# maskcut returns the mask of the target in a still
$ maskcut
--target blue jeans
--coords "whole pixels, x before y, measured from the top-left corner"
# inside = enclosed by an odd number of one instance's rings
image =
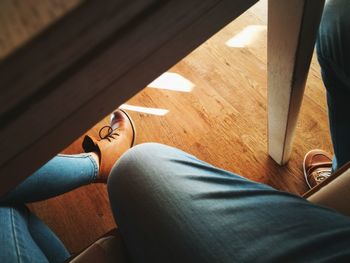
[[[350,219],[331,210],[314,205],[302,198],[283,192],[278,191],[266,185],[255,183],[237,175],[210,165],[182,151],[163,145],[150,143],[136,146],[124,154],[112,171],[108,183],[109,196],[113,212],[129,255],[132,262],[339,262],[350,262]]]
[[[0,262],[4,263],[23,262],[63,262],[70,256],[67,250],[57,236],[39,219],[33,214],[29,210],[24,204],[25,203],[42,200],[65,193],[76,188],[94,181],[98,173],[98,169],[95,162],[89,154],[81,154],[79,155],[58,155],[20,184],[17,188],[0,198]]]
[[[111,206],[131,259],[136,262],[283,262],[289,261],[302,262],[342,261],[350,258],[350,219],[327,209],[313,205],[301,198],[290,194],[278,191],[266,185],[255,183],[229,172],[219,169],[177,149],[157,144],[143,144],[130,149],[118,162],[111,173],[108,185]],[[57,156],[45,165],[13,191],[1,199],[0,216],[0,262],[62,262],[70,256],[67,250],[52,231],[22,204],[28,201],[35,201],[48,198],[94,181],[98,172],[96,164],[88,154],[69,156]]]
[[[335,157],[333,161],[333,170],[340,167],[350,160],[350,116],[349,112],[350,94],[350,20],[349,15],[350,5],[350,1],[346,0],[329,0],[326,4],[321,23],[317,41],[317,52],[319,63],[321,67],[322,77],[327,90],[327,97],[330,127]]]

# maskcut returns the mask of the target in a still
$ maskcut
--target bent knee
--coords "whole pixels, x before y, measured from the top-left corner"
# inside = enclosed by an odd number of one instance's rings
[[[145,144],[140,144],[133,147],[123,154],[116,164],[113,168],[109,177],[108,182],[108,189],[114,188],[119,188],[123,185],[137,182],[137,184],[144,180],[154,179],[159,173],[155,172],[160,168],[160,166],[166,162],[167,156],[173,152],[178,150],[169,146],[164,145],[157,143],[143,143]]]
[[[350,24],[350,18],[348,14],[348,9],[350,6],[350,2],[347,0],[331,0],[326,2],[321,21],[319,31],[318,40],[317,38],[318,46],[318,56],[320,56],[324,59],[330,60],[334,63],[341,64],[344,59],[343,57],[348,54],[348,46],[350,39],[348,35]]]
[[[164,155],[165,151],[169,151],[169,149],[173,149],[171,147],[157,143],[144,143],[135,146],[131,148],[123,154],[117,162],[111,173],[112,178],[116,174],[128,172],[131,170],[134,170],[139,167],[144,168],[144,166],[150,166],[154,165],[158,162],[158,158]]]

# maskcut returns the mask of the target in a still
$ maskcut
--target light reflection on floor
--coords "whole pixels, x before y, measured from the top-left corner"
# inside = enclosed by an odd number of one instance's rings
[[[160,76],[149,84],[146,88],[151,88],[167,90],[175,91],[180,92],[191,92],[195,86],[191,81],[185,78],[179,74],[170,72],[165,72]],[[124,104],[119,107],[125,110],[138,112],[148,114],[159,116],[164,116],[170,111],[167,109],[155,108],[149,107],[139,106],[127,104]]]
[[[179,74],[170,72],[165,72],[160,76],[148,85],[147,87],[159,89],[171,90],[175,91],[184,92],[191,92],[193,89],[195,85],[190,81]]]
[[[267,30],[267,26],[265,25],[250,25],[246,27],[232,38],[227,41],[226,44],[227,46],[237,48],[241,48],[250,47],[254,46],[259,38],[261,38],[265,35]]]
[[[127,104],[124,104],[119,107],[120,108],[126,110],[139,112],[153,115],[162,116],[166,115],[169,111],[170,110],[157,108],[144,107],[131,105]]]

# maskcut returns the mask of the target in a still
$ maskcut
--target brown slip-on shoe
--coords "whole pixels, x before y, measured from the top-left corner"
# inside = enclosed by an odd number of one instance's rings
[[[317,149],[309,151],[304,157],[303,166],[304,174],[307,185],[311,188],[319,184],[331,175],[332,171],[332,159],[330,155],[326,152],[322,150]]]
[[[83,144],[83,148],[85,152],[97,152],[99,156],[100,163],[99,168],[99,173],[97,178],[95,182],[106,183],[111,169],[115,163],[120,157],[121,155],[134,145],[136,133],[135,127],[133,122],[131,118],[124,110],[118,109],[111,116],[110,126],[105,126],[101,128],[99,132],[100,140],[98,140],[88,135],[84,137]]]

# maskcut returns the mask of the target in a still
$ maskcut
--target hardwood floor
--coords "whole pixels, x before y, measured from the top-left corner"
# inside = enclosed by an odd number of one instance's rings
[[[127,102],[127,105],[159,109],[163,110],[152,114],[133,111],[129,111],[136,124],[138,133],[137,143],[150,142],[158,142],[174,146],[190,153],[212,164],[242,175],[255,181],[268,184],[278,189],[301,195],[307,190],[301,168],[304,154],[310,149],[319,148],[332,152],[330,140],[323,83],[320,78],[319,65],[314,57],[310,71],[291,158],[288,164],[283,167],[278,166],[267,154],[267,124],[266,101],[267,95],[266,62],[266,1],[262,1],[226,27],[168,71],[176,74],[166,74],[172,79],[159,84],[164,89],[148,87]],[[50,200],[31,204],[30,208],[54,230],[73,253],[78,251],[115,226],[109,207],[105,186],[101,185],[90,185]],[[64,152],[69,153],[80,152],[79,140]],[[95,127],[91,133],[99,128]]]

